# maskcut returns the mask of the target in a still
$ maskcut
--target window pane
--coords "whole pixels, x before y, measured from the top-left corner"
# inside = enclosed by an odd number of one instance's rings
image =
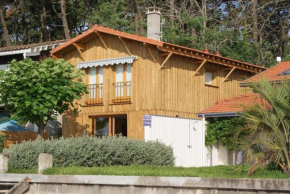
[[[123,64],[119,64],[121,65],[116,65],[116,82],[123,82]]]
[[[102,86],[103,82],[103,67],[99,66],[98,69],[98,79],[99,83],[98,87],[99,93],[99,98],[103,98],[103,84]]]
[[[96,67],[91,67],[93,68],[89,68],[89,84],[91,84],[87,87],[89,87],[89,99],[95,99],[96,97],[96,85],[93,84],[96,84]]]
[[[99,118],[95,118],[97,119],[96,126],[96,135],[99,136],[109,135],[109,118],[107,117],[101,117]]]
[[[98,71],[98,75],[99,77],[98,76],[99,80],[98,78],[99,82],[99,83],[103,83],[103,67],[99,66],[98,69],[99,67]]]
[[[96,67],[91,67],[93,68],[89,68],[89,84],[96,84]]]
[[[132,64],[127,64],[126,67],[126,81],[131,81],[131,70]]]
[[[208,84],[212,84],[212,72],[205,72],[205,83]]]

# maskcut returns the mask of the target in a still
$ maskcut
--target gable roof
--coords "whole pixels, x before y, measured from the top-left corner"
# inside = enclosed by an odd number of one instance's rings
[[[52,50],[52,57],[60,57],[62,53],[66,52],[70,48],[74,47],[73,43],[81,43],[85,41],[88,37],[99,34],[107,34],[112,35],[126,39],[137,41],[147,44],[155,46],[161,51],[175,54],[193,58],[204,61],[205,60],[214,63],[243,70],[256,73],[260,72],[266,69],[266,68],[252,64],[247,63],[235,60],[206,52],[190,48],[172,44],[147,38],[139,35],[135,35],[111,29],[97,25],[92,26],[94,27],[79,35],[73,38],[62,45]]]
[[[241,86],[245,86],[250,83],[258,82],[264,79],[268,80],[272,82],[278,82],[282,80],[290,80],[290,74],[288,75],[279,75],[282,73],[290,69],[290,61],[285,61],[287,62],[281,62],[278,64],[256,75],[247,79],[242,83],[241,82]]]
[[[206,117],[223,117],[238,116],[240,112],[242,112],[246,106],[247,107],[252,106],[252,105],[257,104],[261,105],[267,108],[268,109],[270,109],[270,104],[257,93],[249,93],[247,94],[238,96],[217,101],[214,105],[206,109],[199,113],[198,114],[200,117],[204,115]]]

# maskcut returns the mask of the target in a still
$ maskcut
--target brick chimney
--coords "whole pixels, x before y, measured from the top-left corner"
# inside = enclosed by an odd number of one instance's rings
[[[160,42],[160,34],[161,36],[160,29],[160,18],[161,14],[159,8],[153,7],[149,7],[147,13],[147,38],[153,39],[155,40],[159,40]]]

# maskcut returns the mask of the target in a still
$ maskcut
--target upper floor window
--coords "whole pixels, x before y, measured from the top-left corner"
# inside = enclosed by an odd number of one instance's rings
[[[95,104],[102,103],[103,95],[103,67],[101,66],[97,66],[99,67],[95,67],[89,68],[88,72],[89,76],[88,85],[88,98],[87,103],[90,104]]]
[[[114,102],[127,102],[131,100],[130,95],[131,97],[131,72],[132,64],[120,64],[115,66],[115,83],[113,83],[115,95],[114,96]]]
[[[206,71],[205,74],[205,83],[208,84],[213,84],[213,72]]]

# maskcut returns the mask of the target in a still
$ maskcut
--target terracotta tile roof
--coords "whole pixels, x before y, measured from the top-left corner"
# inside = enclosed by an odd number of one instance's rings
[[[11,51],[17,50],[28,49],[34,47],[42,46],[47,45],[62,43],[66,42],[66,40],[55,40],[57,41],[52,41],[37,43],[24,45],[20,45],[14,46],[4,47],[0,48],[0,52]]]
[[[94,25],[93,28],[92,28],[81,34],[71,39],[64,44],[56,48],[52,51],[52,54],[54,54],[66,47],[69,46],[78,41],[81,40],[91,34],[94,34],[95,32],[95,31],[108,34],[113,35],[120,37],[138,41],[154,45],[159,46],[163,46],[163,43],[164,42],[151,39],[149,39],[139,35],[135,35],[119,31],[108,28],[102,26],[96,25]]]
[[[151,39],[139,35],[135,35],[115,30],[101,26],[95,24],[92,28],[81,34],[69,40],[64,44],[52,50],[52,55],[55,56],[59,55],[61,51],[68,47],[73,46],[73,43],[84,40],[87,36],[95,34],[95,32],[97,32],[113,35],[120,37],[137,41],[153,45],[160,47],[173,47],[178,49],[176,50],[181,50],[186,51],[188,55],[190,52],[194,52],[197,55],[211,57],[213,57],[219,60],[220,62],[223,61],[226,63],[236,63],[236,64],[241,66],[242,67],[247,66],[251,67],[248,69],[255,69],[258,71],[262,71],[266,69],[266,68],[252,64],[242,62],[217,55],[202,51],[181,46],[168,43]]]
[[[168,46],[166,45],[177,47],[182,49],[191,50],[189,51],[197,52],[201,54],[205,54],[209,56],[213,56],[219,58],[221,60],[229,60],[233,62],[240,63],[242,63],[244,65],[248,65],[254,67],[256,67],[263,70],[264,70],[268,69],[257,65],[256,65],[244,62],[239,61],[234,59],[231,59],[226,57],[222,57],[219,53],[217,54],[208,53],[210,52],[206,49],[203,51],[202,51],[195,49],[182,46],[169,43],[165,42],[163,42],[164,45],[162,46]]]
[[[247,79],[243,82],[245,84],[250,83],[257,82],[263,79],[265,79],[271,81],[275,81],[288,80],[290,79],[290,75],[278,75],[290,69],[290,61],[285,61],[287,62],[280,62],[279,64],[272,67],[254,76]]]
[[[214,105],[206,109],[199,113],[197,114],[225,113],[236,113],[241,112],[243,111],[245,107],[251,106],[255,104],[259,104],[265,106],[268,110],[271,107],[269,103],[265,100],[257,93],[249,93],[247,94],[238,96],[217,101]]]

